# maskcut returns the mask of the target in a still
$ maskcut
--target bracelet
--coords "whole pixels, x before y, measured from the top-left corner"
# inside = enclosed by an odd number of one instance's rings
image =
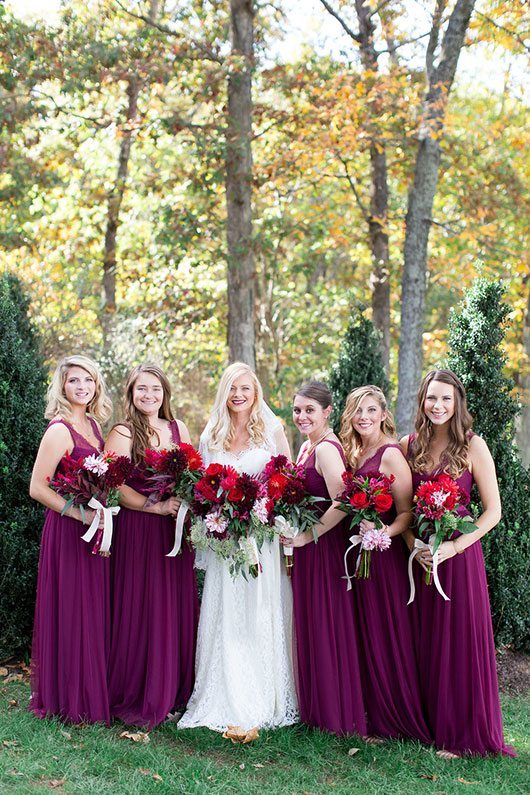
[[[459,548],[456,543],[456,541],[453,541],[453,545],[455,550],[457,554],[462,554],[465,550],[465,548]]]

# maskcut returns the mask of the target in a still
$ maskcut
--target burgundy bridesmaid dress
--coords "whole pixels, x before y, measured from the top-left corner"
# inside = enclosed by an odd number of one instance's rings
[[[124,723],[152,728],[163,721],[171,711],[184,707],[193,690],[196,637],[198,618],[198,602],[193,553],[187,541],[183,540],[180,553],[175,557],[165,557],[174,545],[175,518],[121,508],[117,518],[113,542],[112,563],[112,633],[109,672],[109,698],[112,717],[121,719]],[[145,476],[140,466],[127,485],[146,496]],[[177,421],[171,423],[172,440],[176,445],[180,442]]]
[[[417,639],[422,696],[437,747],[460,755],[465,754],[483,755],[500,753],[515,756],[515,751],[504,742],[487,580],[481,543],[477,541],[465,550],[440,564],[438,571],[441,586],[451,601],[445,601],[433,585],[425,585],[419,568],[415,563],[416,598],[411,606],[418,629]],[[467,469],[456,481],[462,490],[470,494],[473,484],[472,474]],[[433,473],[412,472],[414,489],[439,471]],[[462,516],[470,513],[465,507],[459,507]],[[412,436],[409,440],[409,457],[413,441]]]
[[[39,718],[56,715],[68,722],[109,722],[110,716],[107,689],[107,668],[110,638],[109,559],[92,553],[93,544],[86,543],[80,538],[87,529],[81,522],[48,509],[43,529],[38,572],[36,605],[32,649],[30,710]],[[103,448],[103,440],[96,423],[89,417],[99,443],[97,449],[64,420],[54,420],[51,424],[62,423],[67,427],[75,444],[71,454],[75,459],[99,453]]]
[[[362,686],[367,715],[368,734],[384,737],[404,737],[415,738],[427,743],[432,743],[432,736],[427,724],[420,692],[419,675],[410,612],[408,608],[407,548],[401,536],[394,536],[388,550],[372,553],[369,579],[356,578],[353,582],[352,592],[359,633]],[[359,475],[380,471],[381,461],[384,451],[390,447],[400,450],[398,444],[385,444],[355,472]],[[394,507],[381,516],[382,523],[389,525],[394,521],[397,513]],[[350,553],[349,568],[353,572],[359,551],[359,547]],[[357,533],[359,528],[353,528],[349,535]]]
[[[358,657],[358,646],[355,622],[350,596],[343,578],[344,531],[342,522],[314,542],[294,550],[292,578],[295,640],[295,672],[301,720],[309,725],[341,735],[353,733],[366,735],[366,725]],[[332,503],[324,479],[315,469],[315,451],[304,464],[309,492],[315,496],[325,497],[325,501],[316,504],[323,514]],[[344,460],[342,448],[338,442],[327,440],[321,444],[331,443],[336,446]]]

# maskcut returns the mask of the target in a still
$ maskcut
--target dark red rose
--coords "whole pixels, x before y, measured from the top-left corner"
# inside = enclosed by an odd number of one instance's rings
[[[220,464],[216,463],[212,463],[206,468],[205,475],[208,477],[214,477],[220,475],[223,471],[224,467]]]
[[[244,493],[242,489],[237,486],[235,486],[229,490],[228,495],[228,499],[232,502],[241,502],[244,498]]]
[[[393,499],[391,495],[387,493],[382,493],[374,496],[373,501],[374,506],[378,513],[383,513],[387,511],[391,508],[393,503]]]

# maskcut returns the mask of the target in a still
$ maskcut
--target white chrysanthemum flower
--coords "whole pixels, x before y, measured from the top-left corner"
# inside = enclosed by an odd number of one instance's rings
[[[265,498],[261,498],[256,500],[253,506],[252,510],[260,522],[266,524],[268,520],[268,512],[266,507],[268,500]]]
[[[222,516],[220,511],[216,510],[207,514],[204,521],[208,532],[213,534],[222,535],[226,530],[228,526],[228,520]]]
[[[83,465],[85,469],[98,475],[102,475],[106,473],[109,466],[108,462],[104,460],[101,456],[92,455],[86,457]]]

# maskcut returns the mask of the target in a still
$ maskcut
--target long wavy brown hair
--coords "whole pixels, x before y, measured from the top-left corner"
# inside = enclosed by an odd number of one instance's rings
[[[152,446],[153,439],[156,447],[160,444],[160,438],[157,432],[150,426],[148,417],[135,407],[133,400],[133,394],[134,386],[139,376],[144,373],[148,373],[156,377],[161,383],[163,390],[163,401],[157,416],[168,421],[175,420],[170,406],[171,396],[171,389],[169,381],[163,370],[157,364],[145,363],[137,366],[131,371],[128,377],[125,390],[124,404],[125,420],[124,424],[128,427],[132,435],[131,460],[136,464],[142,463],[146,449]]]
[[[455,406],[455,412],[449,423],[449,440],[446,448],[441,455],[439,468],[456,478],[468,468],[469,458],[469,445],[470,431],[473,419],[467,408],[467,400],[464,386],[458,377],[450,370],[443,369],[430,371],[424,378],[420,385],[418,392],[418,406],[415,425],[416,434],[411,447],[411,455],[409,461],[413,471],[432,471],[434,464],[430,451],[431,444],[434,432],[433,425],[425,413],[424,406],[430,385],[434,382],[438,382],[454,386]]]
[[[386,397],[380,388],[374,385],[366,385],[357,388],[350,392],[347,398],[342,416],[339,437],[343,445],[346,457],[353,470],[357,470],[362,448],[362,436],[354,429],[353,420],[361,402],[365,397],[370,396],[376,400],[381,408],[386,413],[386,417],[382,420],[380,427],[381,432],[392,439],[396,439],[396,429],[393,416],[388,407]]]

